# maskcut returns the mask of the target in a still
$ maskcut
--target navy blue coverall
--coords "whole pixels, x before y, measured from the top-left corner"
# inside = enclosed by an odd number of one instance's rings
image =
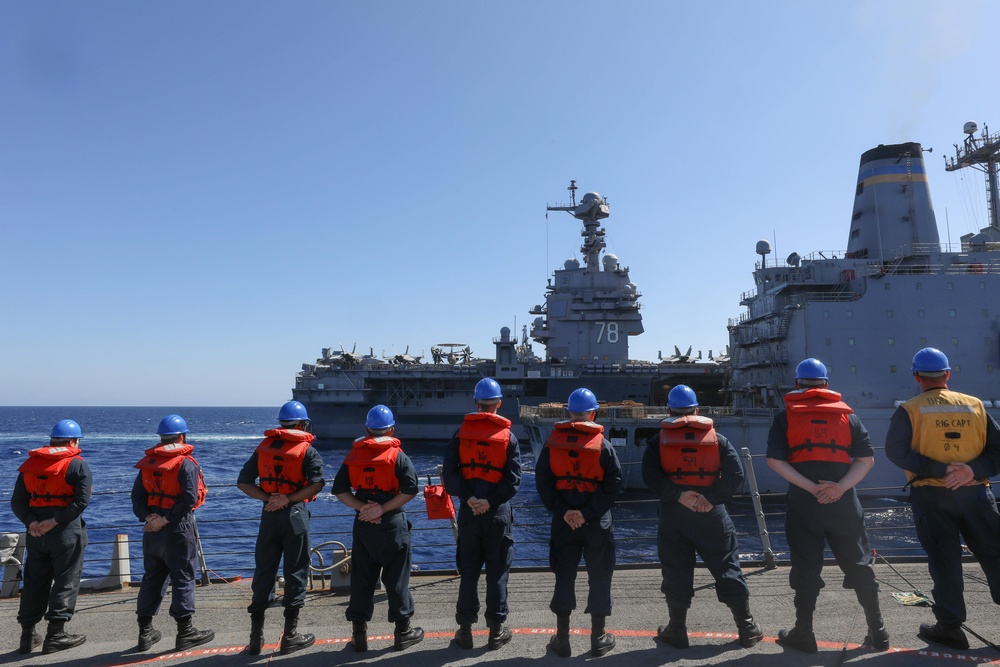
[[[17,621],[23,625],[36,625],[43,617],[49,621],[69,622],[75,611],[83,565],[84,553],[88,538],[82,514],[90,502],[92,489],[92,476],[89,466],[81,458],[71,461],[66,471],[66,482],[74,488],[74,497],[67,507],[31,507],[22,473],[17,475],[11,500],[11,508],[16,517],[27,527],[33,522],[54,519],[58,525],[41,537],[26,536],[27,551]]]
[[[484,564],[486,572],[486,608],[485,617],[488,623],[504,623],[508,615],[507,588],[509,569],[513,560],[513,514],[509,502],[519,489],[521,477],[520,451],[516,437],[512,433],[506,450],[507,459],[501,480],[495,484],[480,478],[464,479],[459,464],[459,441],[456,433],[446,448],[443,461],[442,480],[448,494],[459,498],[459,506],[457,515],[458,537],[456,560],[461,579],[456,610],[456,621],[461,625],[477,624],[480,607],[478,584]],[[490,507],[489,512],[476,516],[466,502],[472,497],[488,500]]]
[[[959,626],[967,620],[962,565],[962,538],[976,557],[987,579],[993,601],[1000,605],[1000,520],[994,495],[988,484],[975,484],[952,490],[942,486],[911,486],[910,499],[919,541],[928,557],[929,572],[933,581],[933,613],[938,621],[947,626]],[[949,466],[919,453],[912,448],[913,430],[909,415],[901,406],[893,415],[886,438],[886,455],[896,466],[924,477],[943,478]],[[986,414],[986,446],[979,456],[967,463],[973,470],[975,480],[986,479],[1000,473],[1000,429],[994,419]]]
[[[282,558],[285,582],[283,600],[283,606],[287,609],[304,607],[310,562],[309,549],[309,526],[310,514],[306,502],[300,501],[274,511],[265,511],[263,502],[258,535],[255,547],[255,568],[252,585],[253,596],[247,611],[252,614],[265,611],[275,598],[274,585]],[[318,450],[311,446],[306,451],[302,465],[303,478],[306,485],[325,482],[323,474],[323,460]],[[259,476],[258,455],[256,450],[242,467],[237,480],[238,484],[256,484]]]
[[[581,556],[584,560],[588,577],[589,590],[585,613],[600,616],[610,616],[612,611],[612,580],[616,562],[616,548],[613,519],[611,510],[622,485],[622,469],[616,453],[606,437],[601,444],[600,464],[604,472],[604,478],[597,490],[591,493],[557,489],[555,476],[551,469],[549,447],[543,448],[536,463],[536,487],[544,506],[552,512],[549,552],[550,567],[555,575],[555,586],[549,609],[558,616],[566,616],[576,609],[575,583]],[[574,531],[564,519],[566,511],[579,510],[587,522]]]
[[[747,602],[749,590],[743,576],[738,557],[739,548],[735,529],[725,506],[742,483],[743,471],[736,451],[724,436],[717,433],[721,476],[713,485],[707,487],[678,485],[666,476],[660,462],[659,433],[648,441],[642,462],[643,479],[650,490],[660,497],[658,531],[658,553],[661,564],[662,580],[661,590],[669,607],[688,610],[694,595],[694,568],[698,554],[715,579],[717,599],[730,607]],[[714,508],[708,512],[694,512],[678,502],[682,492],[692,490],[702,494]]]
[[[168,581],[172,587],[172,599],[168,614],[175,619],[191,617],[195,612],[197,537],[193,508],[197,498],[199,472],[196,464],[189,460],[183,460],[177,478],[183,493],[169,510],[148,506],[149,495],[143,484],[141,470],[137,475],[131,492],[132,512],[142,522],[151,513],[162,515],[169,522],[158,532],[143,532],[143,574],[137,599],[137,617],[151,617],[157,614],[166,592]]]
[[[827,544],[844,575],[843,588],[856,590],[861,597],[877,595],[879,588],[872,566],[872,555],[865,527],[863,510],[854,487],[848,490],[834,503],[822,504],[811,493],[793,484],[789,484],[786,509],[786,536],[789,547],[791,564],[789,582],[792,589],[814,599],[826,584],[822,578],[823,554]],[[795,470],[813,482],[841,480],[850,468],[851,463],[823,461],[801,461],[791,464]],[[787,411],[783,410],[776,414],[769,431],[766,458],[788,461],[789,452]],[[856,414],[849,414],[851,441],[848,451],[851,459],[874,456],[868,432]]]
[[[411,562],[411,526],[402,507],[383,514],[378,524],[354,519],[352,535],[351,584],[350,602],[345,614],[348,621],[371,621],[374,609],[374,596],[380,575],[388,597],[388,621],[393,622],[412,617],[414,610],[413,596],[409,589]],[[399,483],[399,494],[416,495],[419,491],[416,471],[408,456],[400,450],[396,460],[395,473]],[[349,468],[345,463],[338,471],[333,482],[332,494],[336,495],[351,491]],[[362,502],[386,503],[395,494],[359,492],[357,496]]]

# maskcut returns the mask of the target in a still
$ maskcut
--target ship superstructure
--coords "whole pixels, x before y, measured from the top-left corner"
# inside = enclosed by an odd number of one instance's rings
[[[592,389],[602,401],[662,404],[674,383],[686,382],[708,395],[721,396],[725,363],[678,354],[656,362],[629,359],[629,338],[643,333],[638,288],[616,255],[604,253],[607,230],[600,224],[611,215],[607,199],[589,191],[577,203],[575,182],[570,181],[570,204],[546,207],[548,212],[566,212],[582,223],[581,261],[572,257],[553,273],[545,289],[544,302],[529,309],[534,318],[519,338],[504,326],[494,340],[494,358],[476,358],[469,347],[461,343],[440,344],[433,349],[431,364],[408,354],[379,357],[326,348],[314,364],[304,364],[296,379],[292,397],[306,405],[321,444],[345,447],[355,438],[369,408],[381,402],[393,409],[401,438],[444,442],[453,435],[465,413],[474,409],[473,390],[479,379],[489,376],[500,382],[505,397],[500,412],[513,420],[520,435],[518,406],[564,401],[572,391],[582,386]],[[532,342],[539,343],[544,351],[536,356]]]

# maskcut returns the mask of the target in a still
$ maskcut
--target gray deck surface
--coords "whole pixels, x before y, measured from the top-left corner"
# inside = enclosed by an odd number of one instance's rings
[[[369,628],[369,652],[356,654],[349,642],[350,626],[343,618],[348,595],[326,591],[310,592],[299,628],[317,635],[315,647],[283,657],[275,650],[282,627],[281,608],[269,609],[265,637],[268,644],[262,656],[241,655],[248,633],[249,580],[198,588],[196,627],[215,629],[216,641],[182,655],[172,653],[174,625],[164,609],[154,622],[165,638],[148,653],[136,653],[135,589],[82,595],[69,631],[89,636],[84,646],[47,656],[37,651],[29,656],[17,655],[16,599],[0,600],[0,614],[6,621],[0,634],[0,664],[70,664],[81,667],[141,664],[265,665],[270,664],[323,665],[383,664],[410,667],[430,667],[486,664],[507,667],[578,664],[583,660],[599,660],[604,667],[675,664],[692,665],[790,666],[864,664],[880,667],[904,665],[1000,662],[1000,650],[970,636],[971,649],[963,653],[929,645],[915,635],[921,622],[934,622],[930,608],[902,606],[891,598],[893,590],[931,589],[926,564],[894,564],[897,573],[881,562],[875,568],[882,587],[883,611],[894,648],[882,654],[859,648],[865,632],[864,618],[852,592],[839,588],[842,579],[836,566],[824,568],[828,585],[820,597],[815,626],[820,652],[812,656],[778,646],[774,641],[779,629],[791,627],[794,615],[785,565],[775,570],[746,570],[752,593],[751,608],[767,637],[749,651],[738,646],[730,611],[716,600],[711,575],[701,567],[696,572],[697,593],[687,622],[692,644],[686,651],[667,646],[654,639],[657,625],[667,622],[658,569],[619,570],[614,579],[615,610],[607,628],[618,636],[618,647],[600,659],[589,655],[589,617],[584,614],[586,573],[578,578],[579,613],[573,615],[573,657],[565,659],[546,651],[546,643],[554,628],[554,617],[548,609],[554,577],[546,572],[514,572],[510,579],[510,626],[516,634],[512,642],[496,651],[487,650],[485,625],[476,628],[475,649],[466,652],[451,644],[459,579],[450,576],[422,575],[411,578],[416,604],[414,622],[428,632],[424,642],[402,652],[393,651],[384,595],[377,595],[375,617]],[[990,642],[1000,643],[1000,613],[992,601],[979,566],[966,565],[966,600],[970,611],[967,626]]]

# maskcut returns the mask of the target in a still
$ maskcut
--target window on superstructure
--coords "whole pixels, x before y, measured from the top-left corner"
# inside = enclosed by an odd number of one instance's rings
[[[953,337],[952,336],[951,341],[954,346],[958,346],[958,339],[957,337]]]
[[[897,368],[896,365],[892,364],[894,365],[890,365],[889,372],[891,373],[895,373],[897,372]]]
[[[885,312],[887,319],[891,319],[893,315],[893,311],[891,309],[887,309]]]
[[[927,338],[925,337],[920,337],[920,346],[922,347],[926,347],[927,345]]]
[[[846,312],[846,317],[850,319],[851,318],[853,318],[853,310],[848,309]]]
[[[946,289],[951,290],[953,290],[954,286],[953,282],[950,282],[950,281],[946,283]]]
[[[960,365],[954,365],[951,370],[953,374],[961,373],[961,369]]]
[[[862,194],[864,187],[864,181],[860,181],[858,184],[856,191],[856,196],[860,196]]]
[[[829,318],[829,312],[828,310],[824,310],[823,313],[823,317],[825,318]]]
[[[895,344],[895,340],[894,337],[889,337],[888,340],[888,345],[892,346]]]
[[[857,375],[857,366],[855,365],[851,365],[850,368],[850,373],[853,375]]]
[[[852,346],[855,345],[855,340],[853,337],[849,337],[848,340],[848,345]]]
[[[956,317],[956,310],[954,309],[949,309],[949,316],[952,317]]]

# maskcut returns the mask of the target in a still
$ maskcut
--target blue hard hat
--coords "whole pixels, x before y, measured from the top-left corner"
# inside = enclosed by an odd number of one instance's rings
[[[795,379],[828,380],[828,372],[826,366],[816,358],[807,358],[799,363],[796,368]]]
[[[278,413],[278,421],[308,421],[309,419],[307,411],[304,405],[297,401],[292,400],[283,404]]]
[[[474,397],[476,401],[481,400],[502,399],[502,392],[500,386],[494,379],[488,377],[479,381],[475,388]]]
[[[50,434],[50,438],[55,438],[74,439],[82,437],[82,430],[78,423],[70,419],[64,419],[59,421],[54,425]]]
[[[189,432],[186,422],[180,415],[175,414],[171,414],[164,417],[159,424],[156,433],[159,435],[177,435]]]
[[[938,349],[930,347],[926,347],[918,351],[913,358],[912,367],[912,372],[938,372],[949,371],[950,367],[948,359],[946,355]]]
[[[373,407],[368,413],[365,426],[368,428],[376,430],[388,428],[394,426],[394,417],[392,411],[385,405],[380,404]]]
[[[568,401],[568,411],[572,413],[582,413],[594,411],[598,410],[598,404],[595,394],[588,389],[584,388],[579,388],[570,395]]]
[[[695,392],[689,386],[681,384],[676,386],[671,389],[668,395],[668,407],[678,409],[691,408],[699,406]]]

